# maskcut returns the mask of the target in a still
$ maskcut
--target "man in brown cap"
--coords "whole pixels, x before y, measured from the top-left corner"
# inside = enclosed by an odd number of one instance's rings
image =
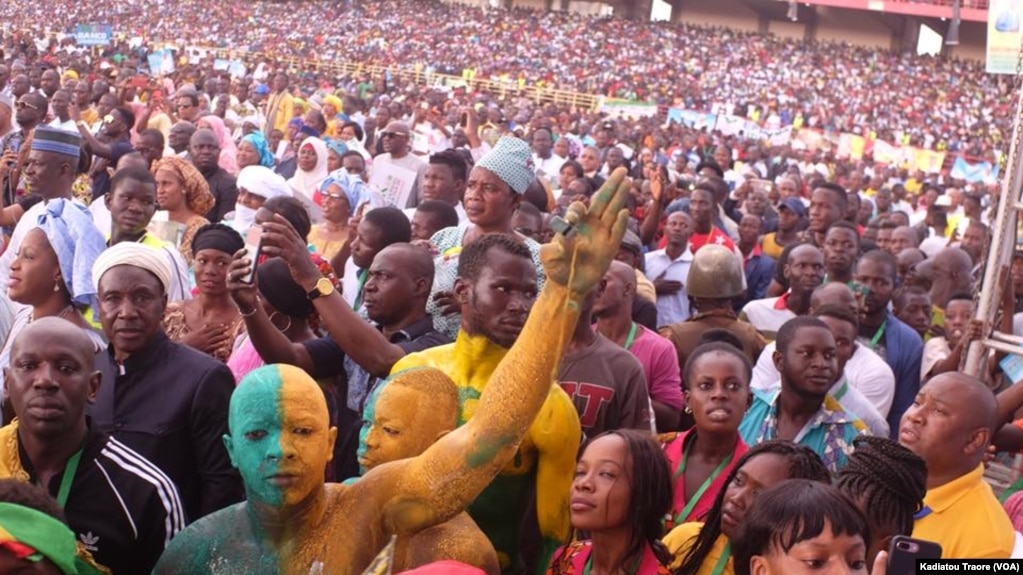
[[[743,273],[738,259],[731,250],[718,245],[708,244],[695,255],[687,277],[687,291],[694,314],[685,321],[661,327],[659,333],[674,344],[678,353],[679,367],[683,366],[691,353],[697,346],[701,335],[711,329],[724,329],[734,334],[743,343],[743,350],[754,364],[767,343],[752,325],[738,320],[732,308],[732,300],[743,295],[746,290],[743,280]]]

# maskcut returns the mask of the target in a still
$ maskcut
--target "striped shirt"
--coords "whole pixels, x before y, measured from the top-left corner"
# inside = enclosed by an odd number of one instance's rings
[[[177,489],[169,477],[148,460],[116,439],[96,430],[90,429],[64,510],[69,524],[80,544],[90,551],[97,562],[111,569],[113,575],[150,573],[171,538],[184,528],[186,523],[184,508]],[[18,445],[19,458],[31,481],[36,484],[38,480],[19,437]],[[54,498],[58,494],[63,473],[54,476],[46,487]]]

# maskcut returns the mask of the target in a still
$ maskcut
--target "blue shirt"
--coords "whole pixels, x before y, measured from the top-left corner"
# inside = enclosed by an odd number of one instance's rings
[[[885,331],[884,358],[891,368],[895,377],[895,389],[892,405],[887,417],[891,437],[895,439],[898,433],[901,417],[913,402],[920,389],[920,371],[923,354],[923,341],[913,329],[898,319],[889,310]]]
[[[795,443],[808,447],[818,454],[832,473],[844,466],[853,450],[853,440],[860,435],[869,435],[866,425],[856,416],[844,410],[835,398],[828,393],[816,414],[795,437]],[[739,431],[743,440],[751,447],[759,443],[778,438],[777,430],[778,410],[777,400],[781,389],[772,390],[754,390],[754,401],[740,424]]]

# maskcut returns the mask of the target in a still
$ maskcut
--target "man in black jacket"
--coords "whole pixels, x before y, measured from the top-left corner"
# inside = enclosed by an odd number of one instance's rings
[[[182,502],[170,478],[140,454],[96,428],[85,416],[86,405],[95,398],[101,375],[94,367],[95,345],[78,326],[58,317],[46,317],[32,322],[13,341],[10,366],[5,366],[5,385],[18,420],[0,430],[0,478],[12,478],[42,485],[63,509],[71,529],[99,563],[111,569],[114,574],[149,573],[171,538],[186,525]]]
[[[173,480],[181,494],[188,520],[193,521],[242,499],[241,480],[230,463],[222,438],[226,434],[229,400],[234,387],[234,377],[224,364],[185,345],[171,341],[161,327],[167,300],[166,294],[171,275],[167,260],[162,252],[136,242],[121,242],[109,248],[98,257],[93,268],[93,277],[98,289],[100,318],[117,373],[106,374],[91,411],[94,421],[99,427],[155,463]]]

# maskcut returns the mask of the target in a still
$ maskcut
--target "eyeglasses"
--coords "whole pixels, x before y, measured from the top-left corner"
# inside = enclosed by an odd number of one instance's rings
[[[381,139],[385,138],[398,137],[408,137],[408,135],[404,133],[398,132],[381,132]]]
[[[17,109],[23,109],[27,107],[38,111],[38,107],[29,103],[22,101],[18,101],[15,105]]]

